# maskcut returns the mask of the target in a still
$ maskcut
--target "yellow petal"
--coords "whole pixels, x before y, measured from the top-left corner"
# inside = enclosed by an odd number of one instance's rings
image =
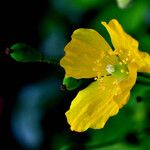
[[[129,69],[128,76],[128,77],[120,82],[119,81],[119,86],[121,90],[121,92],[114,96],[114,101],[118,104],[119,108],[123,107],[128,101],[129,100],[130,92],[130,91],[134,85],[136,81],[137,75],[137,68],[134,63],[132,63],[128,65],[128,71]]]
[[[137,75],[137,68],[135,64],[134,63],[130,63],[129,65],[128,63],[128,77],[120,82],[119,85],[121,89],[125,89],[125,91],[128,87],[130,91],[131,89],[134,85],[136,81]]]
[[[113,83],[117,81],[116,80],[114,77],[110,76],[106,77],[105,77],[101,80],[102,79],[93,82],[86,88],[78,93],[78,94],[72,102],[69,111],[66,112],[67,120],[71,127],[71,130],[74,130],[78,132],[82,132],[90,128],[98,129],[103,128],[103,127],[110,116],[112,116],[118,113],[119,108],[118,105],[113,99],[114,94],[119,90],[117,84],[114,85]]]
[[[102,23],[106,28],[110,35],[111,39],[112,42],[115,49],[115,53],[119,55],[121,59],[128,63],[128,62],[132,62],[133,60],[136,64],[140,65],[141,61],[140,56],[139,58],[138,47],[138,42],[124,31],[122,27],[117,20],[114,19],[112,20],[107,24],[106,22],[102,22]]]
[[[79,30],[75,30],[72,36],[72,40],[66,45],[65,50],[65,55],[62,59],[60,63],[61,66],[65,69],[67,78],[68,77],[73,77],[78,79],[81,78],[89,78],[97,76],[97,70],[101,70],[101,74],[103,74],[103,72],[106,72],[104,65],[101,64],[101,58],[103,58],[106,54],[107,53],[111,53],[112,51],[110,47],[104,39],[99,33],[94,30],[90,29],[77,29]]]
[[[143,66],[141,66],[138,70],[138,72],[145,72],[150,73],[150,55],[149,54],[145,52],[140,52],[139,50],[139,54],[143,61]]]
[[[138,42],[124,31],[122,27],[116,19],[112,19],[108,24],[106,22],[102,22],[102,23],[105,27],[109,33],[114,47],[117,50],[121,49],[123,50],[127,50],[125,51],[132,49],[130,48],[135,49],[137,50],[138,48]]]
[[[121,108],[128,102],[130,95],[130,90],[126,89],[128,90],[123,90],[123,92],[122,92],[118,95],[114,96],[114,101],[118,104],[119,108]]]

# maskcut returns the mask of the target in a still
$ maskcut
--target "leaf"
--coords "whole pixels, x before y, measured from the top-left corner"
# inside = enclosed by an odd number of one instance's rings
[[[65,85],[67,90],[73,90],[77,88],[81,85],[82,81],[83,80],[79,80],[71,77],[64,77],[63,81],[63,85]]]

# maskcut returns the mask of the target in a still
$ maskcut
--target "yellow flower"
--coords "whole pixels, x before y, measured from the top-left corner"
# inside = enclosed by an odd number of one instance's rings
[[[72,77],[77,79],[86,78],[95,78],[95,80],[86,88],[78,93],[74,100],[72,102],[69,110],[66,112],[67,120],[70,125],[72,130],[79,132],[83,132],[89,128],[98,129],[103,128],[106,122],[110,116],[116,115],[121,107],[126,104],[130,96],[130,91],[135,83],[137,75],[137,72],[150,72],[150,55],[144,52],[138,51],[138,42],[125,32],[122,27],[117,20],[113,19],[109,23],[103,22],[102,23],[105,27],[109,33],[115,50],[113,51],[105,40],[99,33],[92,29],[85,29],[81,28],[74,31],[72,35],[72,40],[66,45],[65,50],[65,55],[60,62],[61,66],[65,69],[65,77]]]

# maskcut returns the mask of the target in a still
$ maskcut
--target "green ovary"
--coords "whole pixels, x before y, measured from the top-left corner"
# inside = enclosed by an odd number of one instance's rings
[[[118,79],[119,81],[124,79],[128,77],[128,72],[129,74],[128,69],[127,65],[128,67],[128,65],[121,62],[119,62],[119,63],[114,65],[114,72],[112,72],[112,75]]]

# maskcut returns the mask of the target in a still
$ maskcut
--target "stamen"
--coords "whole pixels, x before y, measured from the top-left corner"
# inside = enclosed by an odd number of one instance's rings
[[[128,53],[128,56],[131,56],[131,53]]]
[[[120,73],[124,73],[124,70],[123,69],[119,70],[122,72]]]
[[[98,59],[93,62],[96,64],[100,63],[100,60]]]
[[[121,65],[123,65],[123,63],[121,62],[118,63]]]
[[[124,64],[128,64],[127,63],[124,59],[123,62]]]
[[[130,59],[127,58],[124,60],[128,61]]]
[[[116,93],[113,95],[117,96],[119,94]]]

